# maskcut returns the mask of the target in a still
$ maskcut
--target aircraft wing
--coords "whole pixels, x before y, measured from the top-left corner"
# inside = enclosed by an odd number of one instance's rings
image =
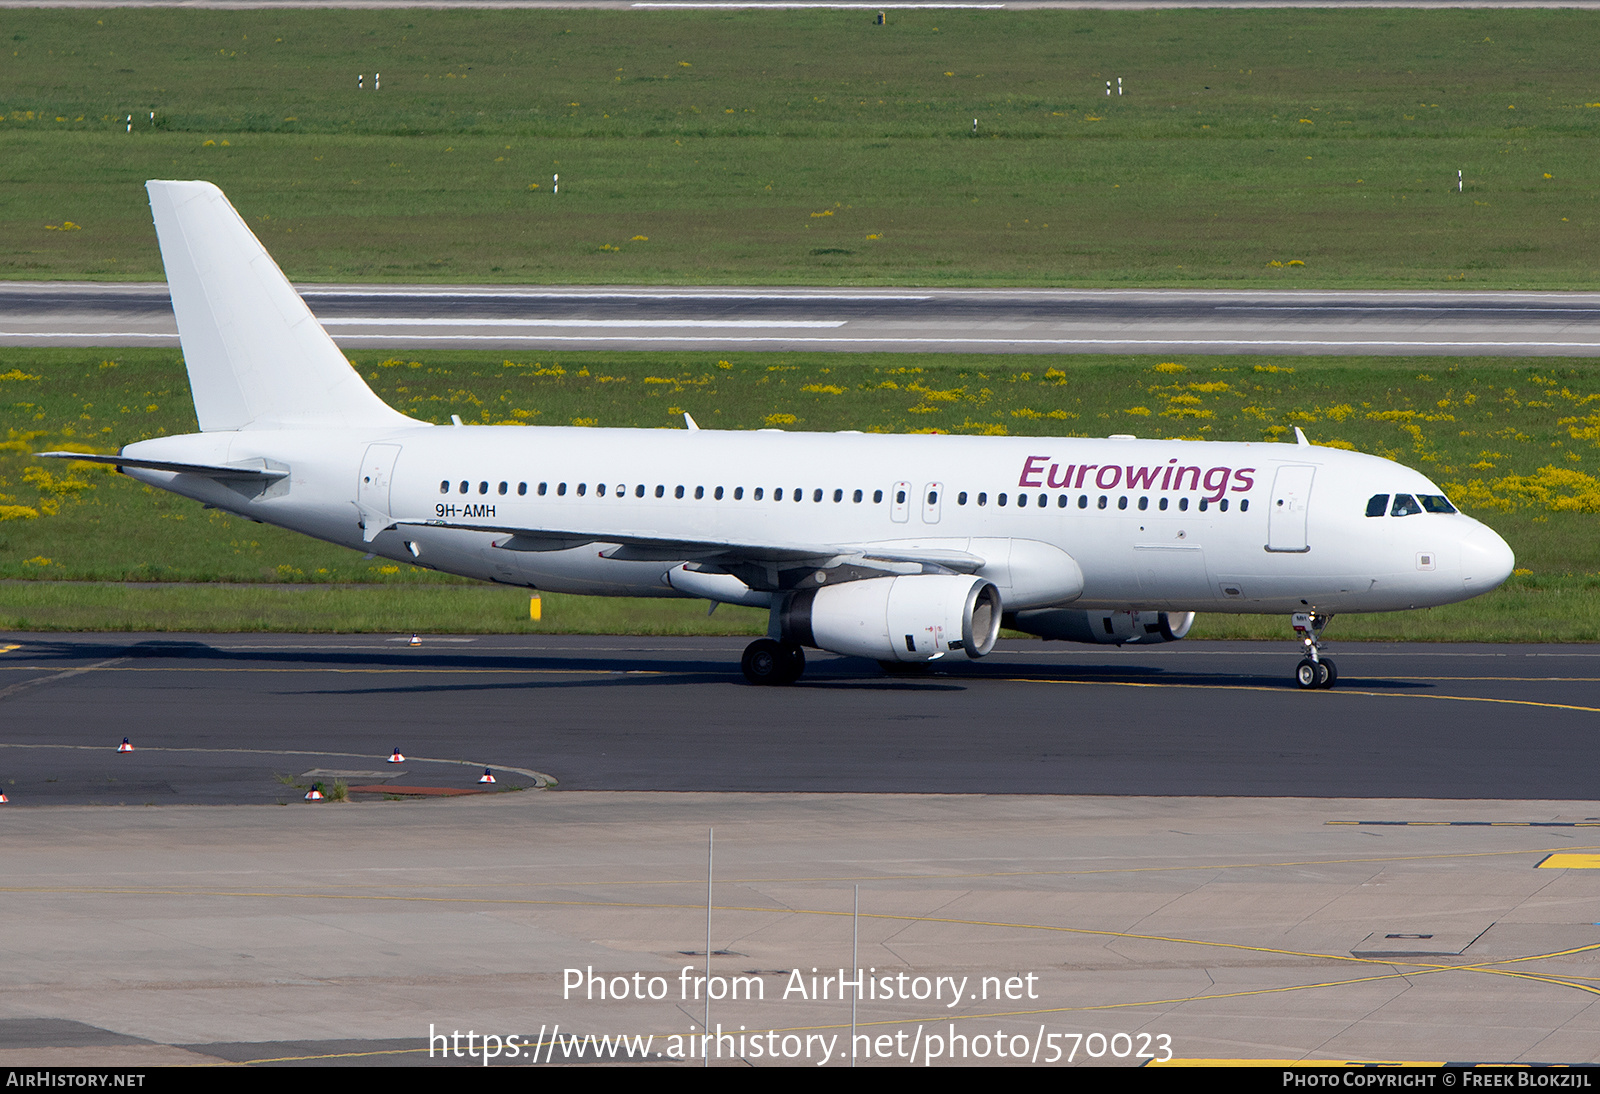
[[[211,465],[131,458],[121,456],[58,451],[35,453],[36,457],[76,460],[114,465],[119,469],[127,467],[183,473],[195,474],[215,479],[274,481],[288,476],[289,471],[266,467],[264,461],[257,460],[238,465]]]
[[[670,537],[647,531],[522,528],[496,523],[419,519],[394,521],[395,526],[437,527],[490,533],[506,536],[494,545],[508,550],[541,551],[565,550],[597,542],[619,545],[605,552],[607,558],[638,561],[688,561],[733,564],[743,563],[827,565],[851,561],[907,563],[937,566],[944,569],[971,573],[987,564],[983,557],[962,551],[895,547],[878,548],[868,544],[756,543],[722,539]]]

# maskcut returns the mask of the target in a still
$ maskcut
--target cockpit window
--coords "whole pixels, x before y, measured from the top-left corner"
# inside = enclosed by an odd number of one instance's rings
[[[1419,500],[1424,510],[1429,513],[1457,513],[1456,509],[1444,495],[1418,495]]]
[[[1397,494],[1394,498],[1391,515],[1397,517],[1412,515],[1422,513],[1422,508],[1410,494]]]
[[[1390,494],[1376,494],[1367,502],[1366,517],[1383,517],[1387,511]]]

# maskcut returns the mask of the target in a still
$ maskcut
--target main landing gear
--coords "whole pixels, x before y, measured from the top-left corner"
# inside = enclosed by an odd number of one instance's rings
[[[805,666],[805,656],[803,648],[795,642],[781,642],[766,637],[752,642],[744,651],[741,661],[741,668],[745,677],[750,683],[758,685],[785,685],[795,683],[803,673]]]
[[[1297,636],[1304,646],[1306,655],[1296,666],[1295,681],[1300,689],[1332,688],[1337,679],[1337,668],[1331,659],[1321,654],[1321,635],[1332,616],[1316,612],[1294,613],[1291,621]]]

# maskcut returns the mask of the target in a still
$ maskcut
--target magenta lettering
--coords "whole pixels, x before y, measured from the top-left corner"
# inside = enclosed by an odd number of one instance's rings
[[[1154,489],[1157,475],[1162,470],[1160,466],[1140,468],[1129,466],[1127,470],[1126,484],[1129,490],[1140,489]]]
[[[1203,482],[1204,487],[1209,493],[1208,500],[1212,502],[1218,501],[1225,495],[1230,475],[1230,469],[1226,467],[1215,467],[1206,472]]]

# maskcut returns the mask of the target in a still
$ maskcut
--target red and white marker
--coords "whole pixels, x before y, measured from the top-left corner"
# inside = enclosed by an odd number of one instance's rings
[[[397,746],[386,762],[396,764],[405,762],[405,758]]]
[[[122,743],[118,746],[117,751],[119,753],[128,753],[134,751],[134,749],[130,742],[129,738],[125,737]]]
[[[486,767],[484,773],[477,782],[480,784],[495,784],[496,780],[490,769]]]
[[[2,790],[0,793],[0,804],[7,803],[9,799]]]
[[[422,645],[422,644],[419,634],[414,633],[409,642],[408,645],[412,647],[417,647]]]
[[[320,787],[320,783],[315,783],[305,796],[304,800],[316,802],[324,800],[324,796],[321,792]]]

